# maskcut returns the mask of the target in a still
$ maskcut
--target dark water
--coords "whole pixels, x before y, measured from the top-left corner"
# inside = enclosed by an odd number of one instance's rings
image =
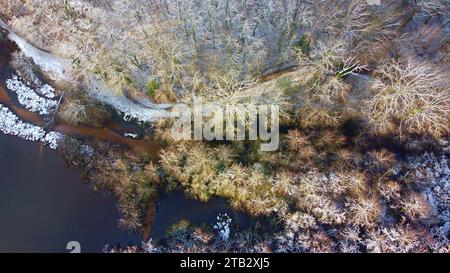
[[[69,252],[66,248],[68,241],[78,241],[81,245],[81,252],[101,252],[105,245],[116,246],[126,246],[132,244],[139,244],[142,240],[142,235],[125,231],[118,228],[117,223],[119,217],[114,199],[106,194],[92,191],[80,178],[77,172],[66,167],[64,162],[57,152],[37,143],[27,141],[0,133],[0,252]],[[226,200],[215,198],[205,204],[186,198],[180,191],[163,196],[157,201],[151,234],[154,239],[162,239],[171,225],[185,219],[196,225],[213,225],[216,221],[216,216],[220,213],[227,213],[232,219],[233,231],[247,228],[252,220],[248,215],[232,210]]]
[[[65,248],[68,242],[75,241],[80,243],[82,252],[101,252],[105,245],[115,246],[140,245],[143,235],[135,233],[131,234],[118,228],[117,223],[119,215],[113,198],[104,194],[92,191],[81,179],[76,171],[68,169],[57,152],[39,144],[27,141],[0,133],[0,252],[71,252]],[[207,203],[201,203],[188,199],[181,193],[172,193],[160,198],[156,205],[151,234],[154,239],[161,239],[172,224],[184,219],[189,219],[191,223],[211,225],[216,222],[216,216],[220,213],[227,213],[233,220],[233,230],[246,228],[250,222],[250,217],[232,210],[225,200],[216,198]],[[130,147],[142,148],[157,155],[158,148],[152,142],[122,138],[116,131],[120,132],[124,129],[134,132],[136,128],[128,124],[110,122],[107,128],[75,128],[59,125],[60,131],[65,134],[86,138],[102,139],[124,144]],[[0,41],[0,88],[3,93],[3,98],[9,102],[9,98],[12,94],[1,88],[7,76],[14,72],[9,66],[10,53],[15,47]],[[24,120],[36,124],[36,115],[20,108],[16,101],[9,103],[22,113],[21,118],[34,117]]]
[[[244,230],[248,228],[252,221],[251,217],[247,214],[242,213],[231,209],[227,201],[220,198],[212,198],[209,202],[205,203],[198,202],[188,198],[182,192],[175,192],[161,197],[156,204],[156,208],[151,236],[156,240],[163,238],[169,228],[174,224],[182,220],[188,220],[195,225],[209,225],[211,226],[217,222],[216,216],[217,217],[219,213],[227,213],[232,219],[232,232],[239,230]]]
[[[88,186],[82,182],[77,173],[66,168],[63,160],[58,156],[57,152],[44,147],[37,143],[29,142],[10,136],[6,136],[0,133],[0,252],[69,252],[66,248],[68,241],[78,241],[81,245],[81,252],[101,252],[105,244],[126,246],[130,243],[138,243],[142,240],[139,235],[126,232],[117,227],[118,215],[114,200],[104,194],[90,190]]]

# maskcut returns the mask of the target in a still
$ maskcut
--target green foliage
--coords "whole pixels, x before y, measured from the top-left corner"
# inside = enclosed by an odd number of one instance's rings
[[[166,232],[168,236],[172,236],[175,235],[189,231],[192,227],[192,223],[188,220],[187,219],[183,219],[179,221],[170,226]]]
[[[277,80],[277,86],[282,90],[285,95],[290,96],[294,95],[295,93],[298,89],[295,87],[291,77],[289,76],[285,76]]]
[[[146,87],[147,91],[147,95],[150,97],[152,97],[154,93],[155,90],[159,89],[160,85],[160,83],[156,80],[154,79],[149,81],[148,82]]]
[[[64,0],[63,3],[63,9],[64,13],[67,17],[67,18],[71,19],[75,19],[77,15],[76,9],[69,4],[67,0]]]
[[[295,43],[294,46],[296,48],[300,50],[304,55],[309,56],[311,51],[311,43],[310,39],[307,35],[303,35],[300,39],[300,40]]]

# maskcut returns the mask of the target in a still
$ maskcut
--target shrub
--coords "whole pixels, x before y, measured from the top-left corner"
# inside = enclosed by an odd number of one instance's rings
[[[149,82],[148,80],[147,87],[147,94],[149,97],[153,97],[154,91],[160,87],[160,85],[158,81],[156,80],[150,80]]]
[[[409,192],[405,197],[400,200],[400,209],[409,219],[414,220],[419,219],[423,219],[427,217],[430,211],[430,207],[424,196],[416,192]]]
[[[81,122],[87,119],[87,115],[86,106],[81,99],[69,99],[64,102],[61,107],[59,113],[60,118],[64,121],[70,124],[76,125]]]
[[[168,236],[176,236],[177,234],[189,232],[192,228],[192,224],[190,221],[186,219],[183,219],[171,225],[169,228],[166,232]]]
[[[375,196],[363,196],[355,200],[351,200],[346,203],[350,213],[349,217],[352,223],[368,228],[375,227],[381,220],[382,207],[381,207],[379,199]]]
[[[58,112],[58,116],[64,121],[72,125],[82,124],[97,127],[103,126],[106,121],[111,118],[111,114],[109,110],[104,106],[97,103],[79,91],[68,91],[64,97],[64,99],[60,107]]]
[[[289,130],[286,139],[287,137],[287,142],[290,150],[296,152],[301,152],[302,149],[306,146],[310,144],[309,138],[302,133],[301,131],[297,130]]]
[[[421,241],[421,237],[427,238],[422,233],[417,231],[413,229],[409,226],[396,226],[391,228],[375,229],[370,231],[369,235],[366,241],[367,247],[369,252],[388,253],[397,253],[420,252],[425,251],[420,247],[425,245]]]
[[[383,64],[376,71],[377,80],[373,84],[374,96],[368,103],[367,114],[371,121],[375,132],[382,134],[392,133],[407,134],[428,134],[437,137],[449,132],[450,112],[450,96],[442,74],[440,74],[439,70],[427,63],[422,63],[412,59],[401,62],[395,61]]]

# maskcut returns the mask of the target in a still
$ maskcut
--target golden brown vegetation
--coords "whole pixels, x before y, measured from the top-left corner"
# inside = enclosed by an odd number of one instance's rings
[[[450,128],[450,100],[448,84],[448,62],[439,68],[423,51],[434,50],[445,56],[446,41],[437,39],[438,30],[424,37],[411,36],[417,16],[442,17],[445,1],[384,1],[383,7],[371,7],[363,0],[280,1],[161,1],[166,7],[135,1],[108,1],[110,7],[101,7],[91,1],[47,1],[27,0],[20,9],[16,0],[0,4],[1,12],[16,15],[9,21],[17,31],[35,43],[73,60],[77,76],[87,81],[93,76],[103,80],[114,89],[146,94],[157,102],[189,102],[193,94],[221,106],[254,103],[279,104],[282,114],[282,142],[278,151],[267,153],[258,152],[260,142],[175,142],[170,132],[171,120],[162,120],[155,123],[155,138],[164,146],[157,163],[130,153],[108,153],[100,157],[94,178],[112,190],[119,199],[124,217],[123,226],[133,229],[140,226],[143,204],[151,199],[157,187],[182,190],[197,200],[206,201],[215,196],[226,198],[234,208],[258,217],[269,217],[281,232],[269,240],[247,238],[248,232],[236,236],[254,247],[221,245],[222,250],[264,251],[277,244],[276,251],[351,252],[373,251],[387,252],[448,251],[448,198],[448,188],[445,147]],[[444,159],[421,162],[406,162],[401,159],[408,152],[404,147],[415,146],[412,137],[432,139],[432,146],[444,154]],[[86,119],[84,100],[70,99],[61,108],[61,117]],[[196,230],[188,234],[195,251],[206,251],[200,241],[211,243],[211,238]],[[439,47],[430,47],[426,41],[415,49],[401,43],[421,39],[439,41]],[[174,250],[190,251],[179,244]],[[350,126],[355,132],[346,132]],[[149,242],[148,249],[156,247]]]

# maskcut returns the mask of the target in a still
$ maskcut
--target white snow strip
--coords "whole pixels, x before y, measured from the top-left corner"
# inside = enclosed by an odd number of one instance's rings
[[[49,99],[51,99],[55,97],[55,89],[51,86],[47,84],[39,84],[39,86],[36,90],[37,93]]]
[[[23,106],[29,111],[38,113],[41,115],[45,115],[49,114],[51,110],[56,108],[58,103],[56,100],[49,99],[39,96],[36,91],[35,91],[25,84],[17,75],[13,75],[12,78],[6,80],[6,85],[9,90],[16,93],[18,97],[19,103]],[[46,93],[48,96],[53,93],[51,89],[47,87],[41,87],[39,93]]]
[[[124,132],[124,137],[130,138],[137,139],[138,135],[139,134],[137,134],[126,132],[125,134]]]
[[[0,27],[9,31],[8,37],[10,40],[15,42],[25,56],[32,59],[36,65],[37,65],[44,71],[48,73],[55,80],[68,80],[71,69],[71,66],[69,61],[65,59],[55,56],[47,52],[41,50],[35,47],[17,34],[0,18]]]
[[[124,96],[122,94],[116,95],[112,91],[108,90],[102,82],[92,78],[93,87],[89,91],[90,95],[100,102],[107,104],[111,106],[125,115],[124,120],[129,121],[135,119],[142,122],[150,122],[160,118],[166,118],[171,117],[171,113],[168,111],[157,107],[154,109],[150,108],[134,103]]]
[[[0,131],[5,134],[10,135],[17,136],[26,140],[33,141],[35,142],[40,141],[47,145],[52,149],[56,149],[60,140],[62,139],[63,135],[57,132],[50,132],[46,133],[41,127],[28,123],[22,121],[13,113],[6,107],[0,104]]]
[[[48,145],[51,149],[55,149],[57,148],[60,141],[63,137],[63,136],[61,133],[52,131],[50,132],[48,132],[43,139],[40,140],[46,145]]]
[[[22,121],[14,114],[7,108],[0,104],[0,129],[3,133],[20,137],[27,140],[34,141],[38,141],[45,136],[45,131],[39,127]]]
[[[137,104],[131,101],[122,95],[115,95],[112,91],[107,89],[101,81],[95,81],[94,86],[90,93],[93,97],[103,103],[106,103],[125,115],[125,120],[128,121],[135,119],[142,122],[151,122],[161,118],[166,118],[171,116],[170,112],[163,109],[168,107],[168,105],[148,104],[145,102],[146,106]],[[58,57],[37,48],[15,33],[5,22],[0,19],[0,27],[1,27],[9,31],[8,38],[16,43],[24,55],[29,58],[44,71],[48,73],[53,80],[69,80],[71,73],[71,65],[69,60]]]
[[[26,57],[33,59],[34,63],[40,67],[44,71],[50,74],[56,80],[60,79],[64,80],[68,80],[69,78],[67,74],[70,70],[70,64],[67,60],[60,58],[38,49],[19,36],[14,32],[10,31],[8,38],[16,43]]]

